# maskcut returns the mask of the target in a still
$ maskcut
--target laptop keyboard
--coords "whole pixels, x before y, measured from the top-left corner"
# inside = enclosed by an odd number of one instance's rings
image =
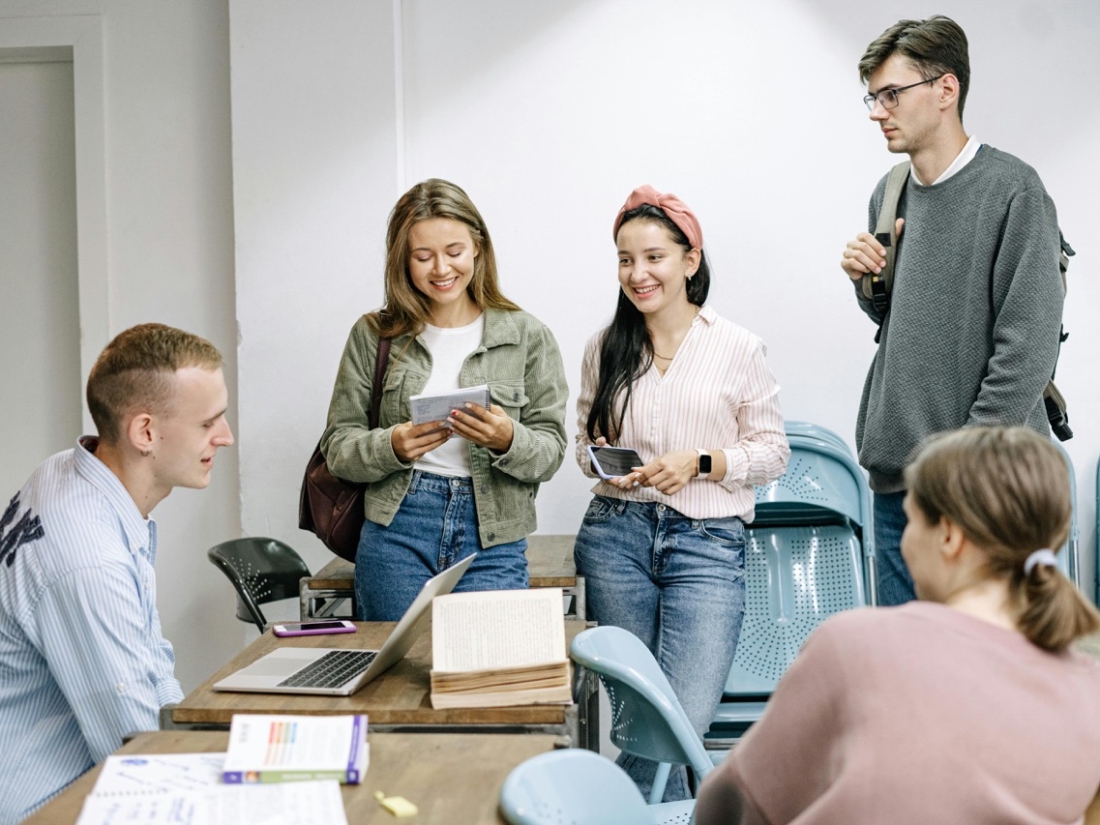
[[[377,651],[338,650],[329,652],[311,664],[293,674],[277,686],[281,687],[314,688],[332,688],[339,687],[365,671],[377,654]]]

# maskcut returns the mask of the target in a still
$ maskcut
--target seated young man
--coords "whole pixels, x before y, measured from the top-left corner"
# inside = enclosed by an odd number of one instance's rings
[[[234,442],[226,417],[227,397],[220,352],[205,339],[162,324],[142,324],[119,334],[101,354],[88,376],[87,401],[99,437],[83,436],[73,448],[46,459],[0,514],[0,825],[21,820],[118,747],[126,733],[158,729],[160,707],[182,699],[171,646],[163,637],[157,611],[154,569],[157,533],[149,512],[176,487],[206,488],[217,450]]]

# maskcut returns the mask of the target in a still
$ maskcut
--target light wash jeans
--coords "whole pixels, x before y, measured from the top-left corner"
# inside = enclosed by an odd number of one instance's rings
[[[654,654],[697,733],[701,735],[710,727],[731,667],[744,614],[745,594],[745,528],[741,518],[690,519],[665,504],[630,502],[595,495],[588,508],[574,548],[578,572],[586,577],[588,617],[602,625],[619,626],[637,635]],[[623,753],[618,761],[647,798],[658,763]],[[685,767],[673,768],[663,799],[670,801],[690,798]]]
[[[899,605],[916,599],[914,582],[901,554],[901,540],[907,521],[902,505],[906,492],[873,494],[873,516],[876,564],[877,594],[879,606]]]
[[[355,585],[359,619],[374,621],[398,621],[428,579],[476,552],[478,557],[458,582],[454,592],[527,588],[529,582],[525,554],[527,539],[485,548],[480,545],[472,482],[469,477],[449,477],[414,471],[409,489],[390,525],[385,527],[369,520],[364,523],[356,556]]]

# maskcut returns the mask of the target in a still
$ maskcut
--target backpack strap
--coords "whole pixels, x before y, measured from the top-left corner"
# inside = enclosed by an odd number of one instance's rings
[[[894,166],[888,175],[883,199],[874,233],[877,241],[885,248],[885,264],[879,273],[868,273],[863,276],[861,285],[864,297],[871,301],[876,311],[884,315],[889,306],[889,294],[892,288],[894,273],[894,263],[897,246],[897,235],[895,230],[898,202],[909,177],[911,166],[909,160]]]

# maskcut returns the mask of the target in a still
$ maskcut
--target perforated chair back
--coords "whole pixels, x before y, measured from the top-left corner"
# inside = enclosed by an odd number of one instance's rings
[[[862,471],[846,446],[815,438],[788,433],[791,453],[786,472],[777,480],[756,488],[756,504],[755,523],[768,525],[817,524],[846,518],[870,536],[871,515],[872,510],[869,488]]]
[[[746,528],[746,599],[745,614],[733,664],[725,689],[727,696],[770,694],[813,630],[830,615],[868,604],[863,576],[862,549],[857,533],[847,525]]]
[[[501,790],[500,812],[510,825],[606,825],[613,823],[644,825],[660,823],[688,825],[695,801],[647,805],[634,783],[624,771],[608,759],[583,749],[563,749],[533,757],[515,768],[506,779]]]
[[[787,422],[791,454],[786,474],[773,483],[757,488],[756,519],[746,530],[746,597],[745,614],[734,660],[710,737],[727,738],[715,732],[720,728],[744,730],[762,714],[766,700],[813,630],[826,618],[842,611],[874,603],[873,529],[871,499],[867,480],[849,450],[834,433],[800,422]]]
[[[260,604],[298,596],[300,579],[311,575],[308,567],[295,550],[280,541],[270,538],[248,537],[224,542],[208,549],[208,557],[230,580],[237,592],[237,619],[255,623],[262,634],[266,627],[266,620],[260,608]]]
[[[610,625],[585,630],[575,637],[570,647],[570,654],[574,661],[599,675],[607,691],[611,707],[610,739],[623,751],[659,762],[690,765],[700,779],[715,767],[695,732],[659,665],[643,642],[627,630]]]

